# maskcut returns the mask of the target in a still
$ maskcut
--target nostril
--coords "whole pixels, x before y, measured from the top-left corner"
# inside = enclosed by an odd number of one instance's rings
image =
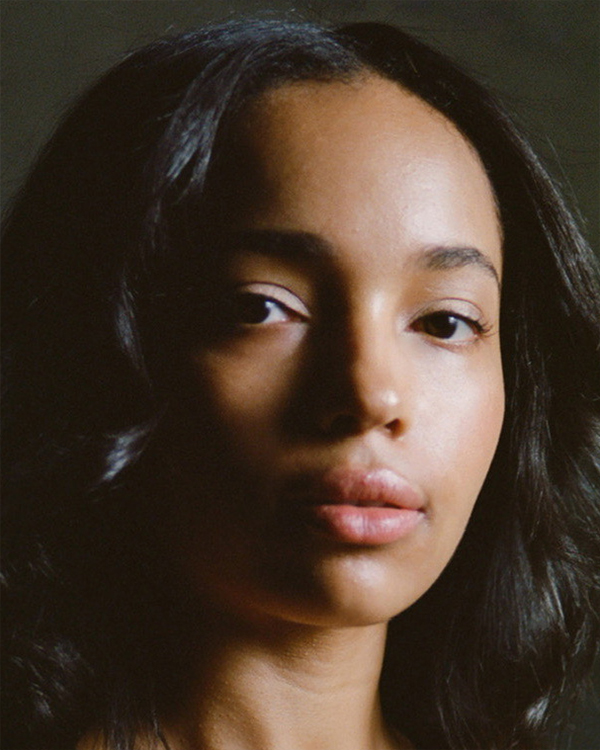
[[[329,421],[322,423],[322,430],[328,437],[337,438],[347,437],[359,434],[366,429],[370,429],[373,425],[366,425],[358,415],[354,415],[350,413],[340,413],[331,418]],[[394,438],[399,437],[403,429],[402,423],[400,419],[394,419],[382,425],[381,429],[385,430]]]
[[[402,424],[400,419],[394,419],[389,422],[385,424],[385,429],[390,433],[392,437],[399,437],[402,432],[403,428]]]

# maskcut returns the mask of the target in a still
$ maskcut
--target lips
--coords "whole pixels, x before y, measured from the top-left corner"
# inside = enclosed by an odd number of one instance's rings
[[[316,477],[307,479],[299,495],[301,500],[303,519],[315,530],[338,542],[353,545],[384,545],[400,540],[413,532],[425,518],[424,502],[422,496],[402,477],[390,469],[382,468],[366,470],[344,467],[332,469]]]

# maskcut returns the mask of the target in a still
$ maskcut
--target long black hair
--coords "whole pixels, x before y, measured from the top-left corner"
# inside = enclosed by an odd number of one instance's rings
[[[160,739],[159,721],[185,631],[183,608],[165,566],[159,530],[162,498],[161,430],[177,387],[189,288],[209,284],[211,257],[209,206],[220,164],[228,161],[236,121],[246,104],[266,89],[291,80],[347,80],[370,71],[400,83],[451,119],[478,151],[494,188],[504,231],[504,267],[501,336],[508,410],[497,454],[460,547],[441,578],[421,600],[391,623],[381,686],[386,719],[423,748],[530,748],[538,745],[565,701],[572,700],[592,661],[597,643],[600,563],[600,415],[600,297],[591,254],[563,200],[526,141],[488,93],[443,56],[394,27],[363,23],[330,30],[306,24],[259,20],[225,23],[157,42],[127,57],[78,101],[46,147],[7,217],[3,246],[5,393],[4,474],[5,748],[64,750],[91,728],[101,731],[113,750],[129,750],[139,732]],[[235,190],[235,170],[228,169],[231,190]]]

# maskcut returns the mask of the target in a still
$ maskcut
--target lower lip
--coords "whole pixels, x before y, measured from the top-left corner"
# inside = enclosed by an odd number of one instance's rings
[[[358,506],[346,504],[320,504],[307,506],[308,522],[322,532],[339,542],[357,545],[382,545],[394,542],[408,535],[420,524],[424,517],[424,511],[411,509],[373,506]]]

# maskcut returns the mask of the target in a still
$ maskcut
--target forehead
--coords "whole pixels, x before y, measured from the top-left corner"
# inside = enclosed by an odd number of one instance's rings
[[[407,247],[448,244],[486,247],[500,268],[501,234],[493,191],[478,153],[450,120],[416,96],[394,82],[375,76],[364,76],[348,82],[291,82],[262,94],[242,115],[238,132],[237,184],[235,210],[228,210],[228,219],[243,225],[308,231],[344,244],[361,242],[363,248],[375,239]]]
[[[439,138],[442,129],[448,134],[458,134],[457,127],[440,112],[398,83],[373,74],[362,74],[345,81],[308,81],[288,82],[264,92],[249,105],[248,112],[251,120],[271,128],[286,128],[287,123],[301,120],[307,131],[317,130],[325,134],[336,131],[341,123],[351,132],[365,134],[365,125],[375,120],[382,135],[396,130],[400,121],[406,125],[405,130],[415,135],[427,131]]]
[[[387,163],[391,166],[415,164],[425,159],[440,164],[444,161],[461,167],[490,191],[490,186],[476,150],[451,121],[420,98],[397,83],[374,75],[367,75],[345,82],[305,81],[285,84],[264,93],[249,106],[241,124],[245,144],[266,161],[285,162],[300,158],[307,165],[329,153],[332,161],[337,157],[345,155],[347,159],[346,167],[352,167],[350,156],[355,155],[357,163],[368,154],[380,171]]]

